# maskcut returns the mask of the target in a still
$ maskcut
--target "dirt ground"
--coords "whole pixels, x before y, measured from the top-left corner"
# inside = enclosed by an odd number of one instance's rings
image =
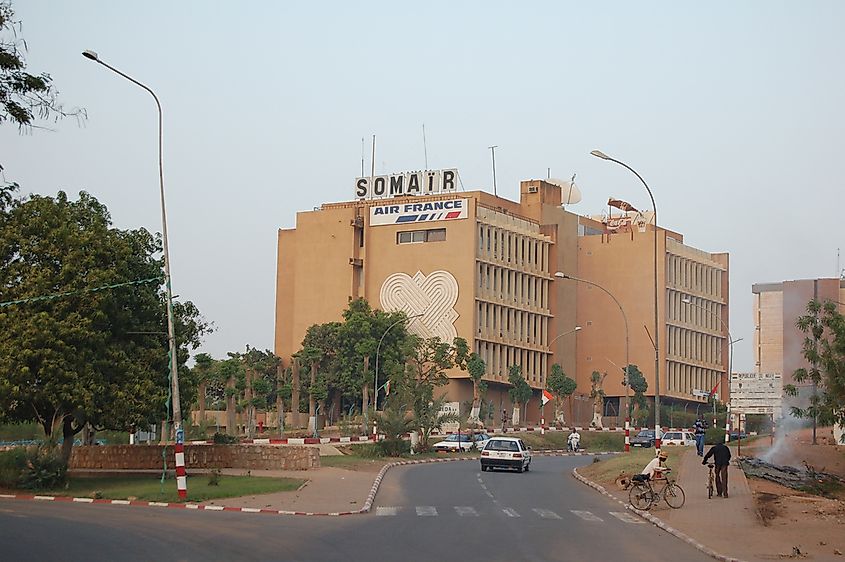
[[[832,499],[798,492],[763,479],[749,478],[748,482],[752,490],[761,524],[773,531],[787,544],[794,545],[797,550],[781,553],[779,559],[804,559],[823,560],[818,554],[806,557],[806,550],[828,552],[831,560],[844,560],[845,547],[845,490],[840,490]],[[845,446],[834,445],[830,428],[818,428],[817,433],[817,445],[812,445],[812,429],[797,430],[785,435],[786,444],[767,462],[804,468],[808,465],[821,472],[827,472],[845,478]],[[760,456],[770,449],[770,440],[765,438],[756,441],[742,448],[742,456]]]

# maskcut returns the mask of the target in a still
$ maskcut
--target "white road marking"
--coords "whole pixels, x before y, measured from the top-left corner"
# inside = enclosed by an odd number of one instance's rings
[[[479,515],[475,508],[468,506],[455,506],[454,508],[457,514],[463,517],[465,516],[478,517]]]
[[[376,516],[394,516],[398,514],[398,507],[376,507]]]
[[[601,518],[588,511],[570,510],[572,513],[586,521],[599,522],[604,522]]]
[[[437,516],[438,514],[437,509],[433,506],[416,506],[416,512],[418,516]]]
[[[552,511],[544,509],[538,509],[536,508],[531,510],[542,518],[547,519],[562,519],[559,515]]]
[[[516,518],[521,516],[514,510],[515,509],[510,508],[503,508],[502,510],[505,515],[509,517]]]
[[[632,514],[625,512],[610,512],[611,515],[626,523],[639,524],[644,523],[643,519]]]

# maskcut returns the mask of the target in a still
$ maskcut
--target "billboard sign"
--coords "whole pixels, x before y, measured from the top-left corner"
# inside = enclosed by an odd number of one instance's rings
[[[778,373],[732,373],[730,379],[730,408],[732,413],[747,414],[772,414],[780,418],[783,399],[783,388],[782,375]]]
[[[464,219],[468,217],[469,199],[446,199],[448,200],[432,201],[420,203],[406,203],[387,205],[379,205],[370,207],[370,226],[387,225],[398,225],[414,223]]]

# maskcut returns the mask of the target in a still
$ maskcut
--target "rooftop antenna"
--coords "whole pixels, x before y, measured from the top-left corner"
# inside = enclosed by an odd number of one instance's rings
[[[550,167],[548,167],[547,170],[547,179],[550,179]]]
[[[365,173],[365,139],[366,138],[362,137],[362,141],[361,162],[361,177],[363,177]]]
[[[422,127],[422,131],[424,147],[425,163],[425,169],[428,170],[427,148],[425,130],[425,126],[423,122]]]
[[[495,157],[495,148],[497,148],[497,144],[489,147],[491,151],[492,160],[493,182],[494,192],[494,196],[497,196],[496,172]]]
[[[372,186],[374,175],[375,158],[376,142],[376,134],[373,135],[372,145],[371,166],[371,170],[370,183]]]

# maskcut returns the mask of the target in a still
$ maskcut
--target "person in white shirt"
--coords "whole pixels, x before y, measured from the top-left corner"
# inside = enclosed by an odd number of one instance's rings
[[[650,480],[654,478],[655,473],[661,473],[667,469],[664,464],[668,457],[668,453],[662,450],[657,457],[656,457],[649,462],[639,475],[635,476],[635,480],[643,481],[646,480]]]

